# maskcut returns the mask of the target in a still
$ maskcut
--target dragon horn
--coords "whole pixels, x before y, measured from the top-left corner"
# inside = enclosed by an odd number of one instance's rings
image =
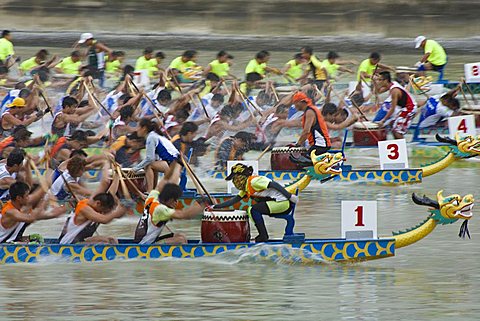
[[[426,196],[425,195],[421,198],[414,193],[412,193],[412,199],[415,204],[419,205],[428,206],[432,207],[436,209],[439,209],[440,207],[438,202],[431,199]]]
[[[441,136],[437,133],[435,136],[437,140],[437,141],[457,146],[457,141],[446,136],[443,137]]]

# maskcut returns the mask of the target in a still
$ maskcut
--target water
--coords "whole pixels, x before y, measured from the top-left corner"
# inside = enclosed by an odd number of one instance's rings
[[[240,253],[200,259],[165,259],[154,261],[146,261],[73,264],[48,260],[34,265],[20,264],[0,267],[0,319],[99,320],[120,320],[161,318],[167,320],[404,320],[476,320],[480,311],[477,304],[480,284],[479,268],[480,240],[477,208],[469,225],[473,240],[462,240],[457,237],[460,224],[440,226],[428,237],[416,244],[399,250],[394,258],[355,264],[324,264],[316,266],[291,265],[256,260],[251,256]],[[378,235],[387,236],[393,231],[414,226],[427,216],[426,208],[412,204],[410,194],[414,192],[434,197],[438,189],[445,189],[444,195],[472,193],[478,197],[478,176],[480,172],[480,163],[475,161],[461,161],[440,173],[425,179],[423,183],[409,186],[388,187],[314,182],[302,194],[296,213],[297,221],[296,230],[306,233],[310,237],[338,237],[340,233],[340,200],[378,200]],[[132,237],[137,218],[122,218],[100,229],[100,234]],[[36,223],[27,231],[53,236],[59,235],[63,219]],[[199,238],[200,221],[173,222],[172,229],[186,233],[189,238]],[[283,221],[266,218],[267,224],[272,237],[281,237],[283,233]],[[205,183],[214,191],[222,190],[225,182],[205,178]],[[358,165],[363,164],[360,155],[351,155],[348,162]],[[246,155],[251,159],[257,158],[258,152]],[[262,164],[269,163],[266,156]]]

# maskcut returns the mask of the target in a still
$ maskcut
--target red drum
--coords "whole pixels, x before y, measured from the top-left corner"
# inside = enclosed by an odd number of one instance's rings
[[[363,122],[358,122],[354,124],[353,129],[353,139],[355,146],[377,146],[378,141],[386,140],[387,136],[387,132],[385,128],[379,128],[378,124],[371,122],[365,121]]]
[[[236,211],[217,211],[211,212],[205,211],[202,218],[201,233],[202,242],[207,243],[233,243],[250,242],[250,233],[249,218],[246,211],[234,210]]]
[[[303,154],[305,156],[309,158],[309,155],[307,155],[307,149],[303,147],[276,147],[272,149],[270,161],[272,170],[301,170],[304,168],[298,164],[291,161],[289,156],[292,155],[296,158]]]

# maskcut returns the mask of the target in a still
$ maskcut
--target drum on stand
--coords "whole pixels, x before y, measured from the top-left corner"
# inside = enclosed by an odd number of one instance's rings
[[[298,158],[301,155],[308,157],[307,153],[307,149],[303,147],[274,147],[271,152],[271,156],[270,161],[272,170],[302,170],[303,168],[301,165],[294,162],[290,159],[290,155],[293,155],[294,158]]]
[[[377,123],[367,121],[362,122],[356,122],[353,126],[353,139],[355,146],[377,146],[378,141],[386,140],[387,136],[387,132],[385,128],[379,128]]]
[[[250,242],[250,231],[249,218],[246,211],[235,210],[233,211],[205,211],[202,217],[201,232],[201,238],[203,243],[239,243]]]

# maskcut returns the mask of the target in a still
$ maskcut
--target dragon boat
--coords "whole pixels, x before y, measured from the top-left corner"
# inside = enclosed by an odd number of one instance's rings
[[[418,225],[404,231],[396,232],[390,237],[374,239],[305,239],[305,235],[300,233],[285,234],[283,239],[274,240],[258,244],[249,242],[250,234],[245,228],[249,218],[244,214],[230,216],[226,218],[204,214],[202,221],[202,239],[204,235],[203,221],[216,221],[218,227],[211,230],[209,236],[223,241],[219,242],[206,242],[198,240],[190,240],[187,244],[179,245],[143,245],[135,244],[132,240],[124,239],[115,245],[103,244],[69,244],[59,245],[55,239],[48,239],[40,244],[0,244],[0,263],[33,263],[48,260],[71,262],[91,262],[121,260],[152,260],[164,258],[194,258],[215,256],[227,252],[242,253],[250,250],[257,258],[290,263],[301,263],[312,264],[330,262],[357,262],[391,257],[395,255],[397,249],[408,246],[426,237],[439,225],[451,224],[461,219],[465,220],[461,227],[459,236],[469,235],[467,223],[474,216],[471,212],[475,200],[472,195],[461,196],[456,194],[445,197],[439,190],[435,201],[425,196],[421,198],[413,194],[412,198],[415,204],[430,206],[428,218]],[[236,228],[246,231],[248,239],[244,242],[227,243],[222,240],[226,230],[231,231]],[[226,220],[230,227],[218,225]]]

